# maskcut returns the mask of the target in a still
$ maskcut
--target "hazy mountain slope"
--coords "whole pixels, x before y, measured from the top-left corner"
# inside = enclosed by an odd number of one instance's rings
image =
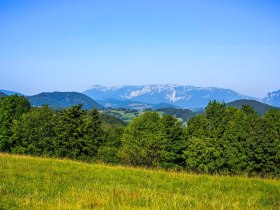
[[[15,94],[19,95],[23,95],[23,94],[18,92],[7,90],[0,90],[0,92],[1,92],[7,95],[13,95]]]
[[[2,92],[0,92],[0,98],[3,97],[8,96]]]
[[[233,106],[239,108],[240,108],[245,105],[249,105],[253,107],[255,111],[261,114],[263,114],[271,109],[276,108],[276,107],[271,106],[267,104],[254,100],[239,100],[235,101],[232,102],[228,103],[227,102],[227,106]]]
[[[42,93],[28,97],[28,98],[33,106],[41,106],[45,104],[50,105],[48,106],[52,108],[59,109],[68,108],[74,105],[81,104],[83,104],[83,108],[86,109],[91,109],[95,107],[99,109],[102,109],[103,107],[89,97],[83,94],[75,92],[54,92],[46,93],[48,92],[44,92]]]
[[[278,90],[267,94],[267,95],[262,101],[265,103],[269,104],[273,106],[280,107],[280,90]]]
[[[184,108],[193,108],[204,107],[208,104],[209,100],[214,100],[229,102],[240,99],[252,99],[252,97],[245,96],[231,90],[219,88],[204,88],[191,86],[169,85],[155,85],[133,86],[125,86],[107,87],[96,85],[91,88],[83,93],[94,99],[111,98],[119,100],[131,100],[151,104],[167,103]]]

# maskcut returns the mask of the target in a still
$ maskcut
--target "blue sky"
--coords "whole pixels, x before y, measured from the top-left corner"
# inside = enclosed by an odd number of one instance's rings
[[[207,87],[211,86],[229,88],[241,93],[257,97],[263,97],[267,92],[280,89],[280,1],[276,0],[169,0],[98,0],[32,1],[0,0],[0,89],[16,90],[25,94],[34,94],[44,91],[84,91],[94,84],[110,85],[143,84],[162,84],[169,83]]]

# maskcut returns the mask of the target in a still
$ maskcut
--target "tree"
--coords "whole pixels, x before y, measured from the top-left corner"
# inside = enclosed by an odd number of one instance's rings
[[[102,124],[98,110],[94,109],[88,113],[84,110],[82,110],[82,105],[78,105],[70,108],[61,112],[57,129],[58,137],[56,148],[57,149],[56,153],[58,156],[91,161],[95,159],[97,155],[99,147],[103,144],[104,140],[104,134],[102,128]]]
[[[154,112],[145,112],[145,113],[133,119],[131,123],[127,127],[124,132],[122,139],[122,146],[120,156],[124,163],[137,166],[143,166],[152,167],[159,166],[161,160],[163,148],[165,141],[163,129],[163,125],[159,114]]]
[[[163,125],[163,131],[165,140],[165,144],[163,146],[163,150],[161,164],[162,167],[170,169],[183,169],[183,168],[185,164],[183,156],[183,152],[186,146],[185,144],[185,140],[183,136],[183,130],[182,123],[181,123],[175,118],[171,115],[164,115],[161,120]]]
[[[56,122],[56,113],[50,109],[46,106],[41,107],[33,109],[29,112],[23,114],[19,120],[14,120],[12,127],[13,133],[12,140],[13,148],[10,150],[14,153],[18,153],[32,155],[37,155],[52,156],[54,153],[55,147],[54,149],[55,144],[56,136],[55,128],[57,127]]]
[[[102,123],[99,111],[96,109],[92,109],[88,114],[86,119],[85,120],[84,134],[83,141],[84,139],[83,156],[85,156],[81,159],[88,159],[88,158],[92,159],[97,156],[99,147],[105,144],[105,137],[104,132],[102,127]]]
[[[82,154],[85,146],[83,136],[84,138],[85,130],[85,112],[86,111],[82,110],[82,105],[78,105],[70,108],[66,110],[62,111],[59,117],[58,128],[57,126],[58,139],[56,147],[56,152],[58,156],[63,157],[67,157],[75,159],[78,159]]]
[[[12,134],[12,128],[11,130],[13,120],[17,120],[20,119],[21,115],[24,113],[28,112],[30,109],[30,104],[28,100],[25,97],[16,95],[11,95],[13,96],[8,96],[1,99],[0,102],[0,151],[9,152],[11,151],[11,149],[14,145],[10,142]]]
[[[254,174],[265,175],[276,175],[280,176],[280,140],[279,136],[280,130],[279,125],[280,127],[280,111],[275,110],[271,110],[266,113],[264,117],[255,116],[255,118],[250,118],[251,122],[251,127],[248,138],[246,144],[246,149],[248,158],[248,162],[247,171],[251,174],[256,175]]]
[[[225,161],[223,157],[223,149],[221,143],[218,139],[210,138],[203,138],[191,137],[188,142],[187,148],[184,152],[184,155],[186,163],[186,169],[190,171],[201,173],[212,173],[221,172],[223,169],[224,161]]]

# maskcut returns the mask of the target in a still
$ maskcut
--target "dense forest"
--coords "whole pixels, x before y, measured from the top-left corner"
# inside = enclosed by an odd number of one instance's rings
[[[235,174],[246,174],[250,176],[280,176],[280,111],[272,109],[262,115],[257,114],[251,106],[244,106],[240,109],[233,107],[227,107],[225,103],[221,103],[214,101],[209,102],[204,113],[191,118],[185,126],[171,115],[160,116],[157,112],[148,111],[136,117],[128,124],[114,117],[106,115],[95,109],[89,111],[82,109],[82,104],[63,110],[52,110],[48,106],[32,107],[26,97],[15,95],[0,98],[0,152],[66,158],[92,162],[103,162],[111,164],[121,164],[146,167],[157,167],[169,170],[185,170],[189,172],[200,173]]]

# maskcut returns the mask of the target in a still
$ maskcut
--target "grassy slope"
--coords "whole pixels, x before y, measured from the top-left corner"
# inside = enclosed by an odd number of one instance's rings
[[[238,209],[280,209],[280,180],[239,177],[231,177],[200,175],[195,175],[184,173],[175,173],[118,166],[114,167],[96,164],[88,164],[66,160],[60,160],[0,154],[0,209],[93,209],[136,209],[140,208],[145,209]]]

